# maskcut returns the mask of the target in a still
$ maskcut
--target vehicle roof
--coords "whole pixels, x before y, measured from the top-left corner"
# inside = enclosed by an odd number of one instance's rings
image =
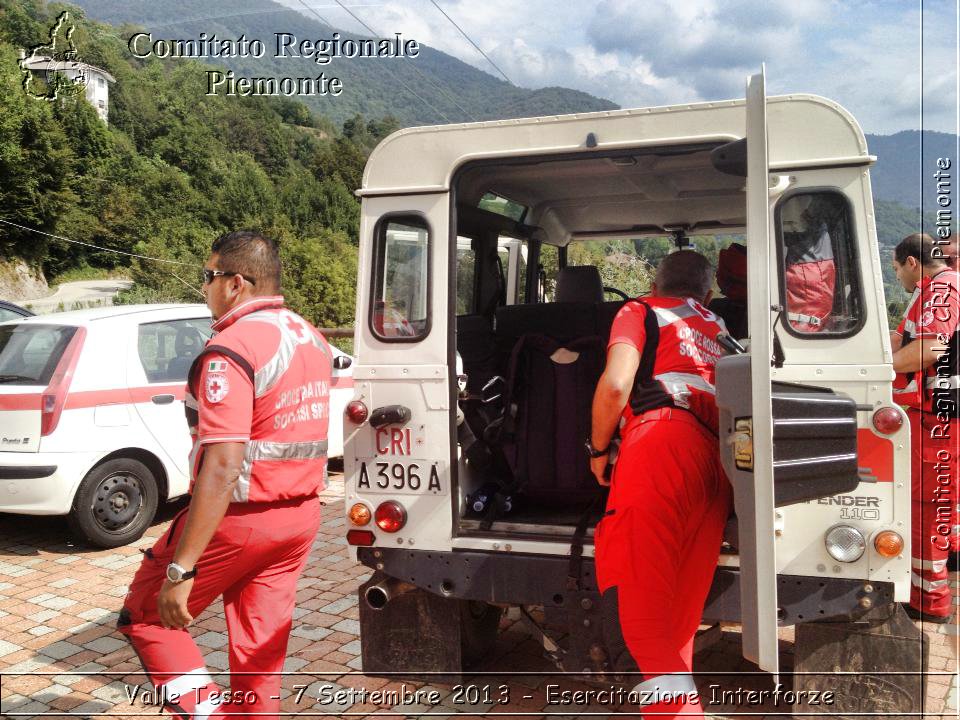
[[[745,137],[745,99],[634,109],[409,128],[391,134],[376,147],[366,165],[360,195],[384,195],[405,192],[444,192],[450,190],[453,173],[466,161],[486,158],[600,152],[630,147],[731,141]],[[825,98],[805,93],[767,97],[769,163],[772,171],[840,160],[869,160],[865,138],[857,121],[842,106]],[[596,138],[596,148],[586,148],[586,137],[592,132]]]
[[[8,321],[15,323],[50,324],[84,326],[96,321],[135,316],[137,320],[154,318],[161,319],[173,317],[203,317],[211,315],[209,310],[205,304],[142,304],[138,305],[122,305],[91,308],[32,316]]]

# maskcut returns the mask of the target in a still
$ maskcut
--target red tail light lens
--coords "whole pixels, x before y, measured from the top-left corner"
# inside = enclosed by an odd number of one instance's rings
[[[349,545],[360,546],[372,546],[375,542],[375,536],[373,532],[368,530],[350,530],[347,534],[347,542]]]
[[[346,408],[347,417],[354,423],[358,425],[362,424],[368,419],[368,409],[362,401],[356,400],[349,403]]]
[[[890,435],[900,430],[903,425],[903,414],[898,409],[887,406],[879,409],[872,415],[872,422],[875,429],[882,434]]]
[[[48,436],[56,429],[65,403],[74,372],[86,334],[86,328],[80,327],[76,331],[63,352],[49,383],[41,398],[41,436]]]
[[[406,519],[406,513],[403,507],[398,503],[394,501],[388,501],[379,505],[375,512],[375,519],[376,523],[381,530],[392,533],[399,531],[405,525]]]

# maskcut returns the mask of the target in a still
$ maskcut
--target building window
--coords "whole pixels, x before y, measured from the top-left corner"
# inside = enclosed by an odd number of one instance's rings
[[[102,100],[98,100],[98,105],[99,109],[104,110],[105,108],[105,102],[101,99]]]
[[[104,78],[100,77],[97,78],[97,83],[98,87],[102,88],[105,86],[105,82]]]

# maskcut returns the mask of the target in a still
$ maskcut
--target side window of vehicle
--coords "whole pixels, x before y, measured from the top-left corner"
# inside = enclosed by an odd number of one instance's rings
[[[457,290],[456,315],[463,315],[475,313],[476,265],[476,252],[471,248],[470,238],[459,236],[457,246]]]
[[[856,241],[849,203],[842,193],[835,191],[816,191],[792,194],[781,201],[776,209],[781,290],[785,316],[783,321],[789,333],[811,338],[845,336],[855,333],[865,320]]]
[[[141,324],[138,329],[138,354],[149,383],[185,381],[192,362],[201,351],[212,334],[210,327],[211,321],[207,317],[197,319],[175,320]]]
[[[424,219],[418,216],[393,216],[378,223],[375,251],[373,294],[371,306],[371,327],[375,337],[390,342],[415,342],[426,336],[429,331],[429,230]]]

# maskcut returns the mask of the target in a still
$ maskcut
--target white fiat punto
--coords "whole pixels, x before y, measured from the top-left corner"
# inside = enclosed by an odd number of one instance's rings
[[[169,500],[188,492],[190,440],[183,410],[186,377],[191,363],[212,333],[210,312],[205,305],[136,305],[109,307],[38,316],[0,323],[0,512],[41,515],[67,515],[71,527],[81,539],[99,547],[116,547],[140,538],[153,519],[160,499]],[[334,361],[330,408],[329,456],[343,455],[343,412],[353,393],[351,358],[332,346]]]

